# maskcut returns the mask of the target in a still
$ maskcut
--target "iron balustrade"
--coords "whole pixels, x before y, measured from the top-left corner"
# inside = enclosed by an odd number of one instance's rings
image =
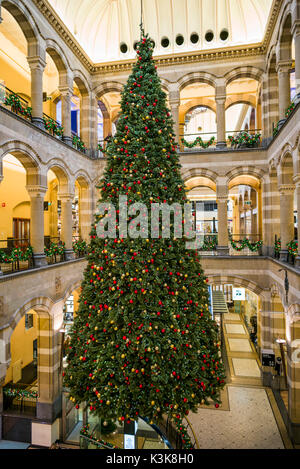
[[[10,109],[14,113],[30,121],[31,121],[31,107],[29,106],[29,102],[19,95],[7,87],[2,83],[0,83],[0,104],[5,107]]]

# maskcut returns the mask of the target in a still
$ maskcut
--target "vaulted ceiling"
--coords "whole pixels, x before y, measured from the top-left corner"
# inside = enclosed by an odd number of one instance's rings
[[[160,55],[243,45],[261,42],[264,36],[273,0],[143,0],[144,27],[155,43],[154,55]],[[139,28],[141,13],[140,0],[47,0],[94,63],[100,63],[132,58],[135,54],[134,45],[139,38]]]

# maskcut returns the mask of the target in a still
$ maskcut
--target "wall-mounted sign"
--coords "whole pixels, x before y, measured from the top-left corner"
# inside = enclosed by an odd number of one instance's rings
[[[245,288],[235,288],[234,286],[233,290],[232,297],[233,300],[237,301],[244,301],[245,299]]]
[[[268,350],[262,350],[262,366],[266,366],[273,367],[275,366],[275,355],[272,349]]]

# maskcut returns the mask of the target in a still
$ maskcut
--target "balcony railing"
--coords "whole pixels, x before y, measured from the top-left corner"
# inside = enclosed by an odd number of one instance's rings
[[[248,131],[243,130],[227,131],[226,134],[226,147],[233,149],[241,149],[258,148],[263,146],[263,141],[261,137],[261,128]],[[184,151],[188,151],[193,149],[211,151],[215,151],[217,144],[217,132],[203,132],[201,133],[195,133],[191,134],[183,133],[179,136],[180,142],[179,146]]]
[[[10,413],[27,415],[34,417],[36,416],[36,410],[38,395],[37,388],[36,384],[29,385],[18,382],[17,384],[12,383],[8,383],[3,389],[3,410]]]
[[[11,110],[11,111],[27,120],[31,121],[32,114],[31,111],[31,107],[29,106],[29,102],[16,93],[5,86],[0,82],[0,104],[6,108]]]
[[[34,261],[33,249],[31,248],[29,239],[23,239],[9,238],[4,240],[0,240],[0,270],[4,275],[25,270],[30,270],[35,268]],[[64,244],[59,237],[44,236],[44,253],[46,257],[48,265],[60,263],[65,261],[65,249]],[[87,244],[79,237],[75,236],[73,239],[73,249],[77,259],[84,258],[87,253]]]

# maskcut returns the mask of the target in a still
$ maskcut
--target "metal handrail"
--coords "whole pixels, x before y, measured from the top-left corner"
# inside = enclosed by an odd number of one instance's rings
[[[0,83],[0,87],[5,89],[5,91],[10,92],[8,93],[13,94],[17,96],[18,96],[19,99],[24,102],[24,105],[25,103],[27,107],[29,103],[29,102],[22,97],[20,95],[9,88],[2,83]]]

